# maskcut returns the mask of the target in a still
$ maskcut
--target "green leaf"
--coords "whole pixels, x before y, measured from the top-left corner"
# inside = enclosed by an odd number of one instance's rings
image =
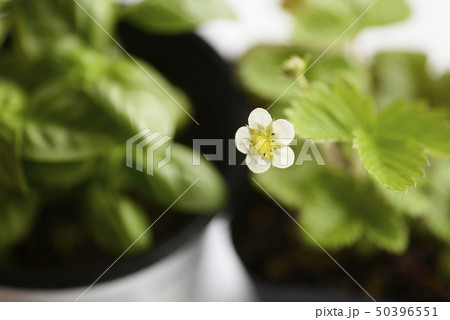
[[[72,40],[68,39],[64,46],[56,53],[60,66],[64,68],[69,79],[75,86],[80,86],[86,94],[102,108],[111,117],[122,127],[127,128],[130,137],[142,130],[147,128],[170,136],[174,135],[177,127],[187,121],[187,113],[191,112],[189,100],[181,91],[172,85],[156,70],[144,62],[136,59],[136,62],[122,56],[114,57],[107,57]]]
[[[387,1],[378,1],[366,14],[364,18],[364,24],[368,26],[382,26],[391,24],[401,22],[405,20],[410,17],[412,11],[407,1],[403,0],[391,0]],[[357,6],[357,11],[363,13],[373,2],[373,0],[364,0],[362,1],[354,1]]]
[[[338,1],[314,0],[308,0],[294,12],[296,20],[293,37],[295,42],[303,47],[310,48],[314,50],[320,50],[329,46],[357,19],[357,13],[354,9],[352,4],[353,0]],[[362,25],[357,24],[347,32],[345,38],[356,35]],[[338,41],[337,45],[341,44]]]
[[[294,39],[299,45],[317,50],[322,50],[328,47],[340,37],[345,32],[343,39],[340,39],[337,46],[346,39],[353,37],[366,27],[385,25],[401,21],[409,17],[410,11],[408,4],[403,0],[378,1],[358,22],[357,20],[374,2],[370,0],[346,0],[342,1],[314,0],[307,0],[294,8],[293,12],[296,19],[296,23],[294,31]],[[354,23],[353,27],[348,29]]]
[[[323,171],[314,181],[310,181],[311,189],[303,205],[299,219],[299,223],[323,246],[330,249],[337,249],[355,244],[361,237],[365,237],[372,243],[382,249],[392,252],[400,253],[406,249],[408,242],[408,230],[403,217],[391,211],[379,200],[374,192],[373,186],[369,180],[355,182],[350,176],[333,172]]]
[[[255,185],[255,189],[260,189],[260,185],[265,190],[278,201],[291,208],[297,209],[302,207],[308,200],[309,189],[311,188],[311,182],[316,180],[319,173],[327,169],[317,166],[316,162],[305,162],[302,166],[294,165],[285,169],[273,168],[262,174],[253,174],[252,178],[256,180],[259,185]],[[299,155],[301,143],[293,147],[295,155]]]
[[[408,228],[405,220],[400,216],[380,206],[374,210],[370,206],[372,205],[368,203],[366,208],[362,214],[365,221],[365,236],[378,247],[394,253],[401,253],[407,248],[408,242]]]
[[[306,201],[299,217],[299,222],[312,237],[321,245],[326,248],[333,249],[337,249],[354,244],[363,234],[364,226],[362,222],[354,214],[349,208],[331,193],[319,187],[313,194],[313,197]],[[311,242],[310,238],[305,235],[305,239]]]
[[[220,174],[210,162],[201,157],[200,166],[193,163],[194,153],[188,148],[178,144],[174,144],[170,147],[172,156],[170,160],[166,165],[159,169],[155,169],[153,176],[146,175],[147,181],[146,193],[163,206],[168,207],[176,200],[192,185],[192,187],[175,203],[174,208],[181,212],[201,214],[206,213],[213,213],[222,208],[225,202],[227,193],[225,184]]]
[[[26,191],[28,187],[24,175],[22,165],[20,161],[21,154],[22,142],[20,133],[21,127],[20,117],[23,111],[25,98],[22,92],[16,87],[10,84],[4,82],[0,82],[0,170],[0,186],[6,186],[15,190]]]
[[[100,49],[111,43],[109,36],[100,28],[95,21],[105,29],[110,32],[115,21],[114,4],[111,0],[99,0],[95,1],[81,0],[77,2],[93,17],[91,18],[74,1],[60,0],[42,0],[38,1],[18,0],[14,0],[12,14],[17,38],[21,48],[26,55],[30,57],[35,58],[43,55],[56,46],[67,37],[77,35],[81,37],[85,42],[94,47]]]
[[[302,90],[298,82],[286,92],[285,92],[301,74],[295,75],[289,74],[283,70],[284,63],[292,57],[298,56],[307,61],[313,61],[316,57],[299,48],[292,47],[272,46],[262,45],[253,48],[247,52],[239,63],[238,68],[239,76],[242,83],[248,91],[257,96],[271,102],[276,100],[282,95],[282,101],[288,101],[299,96],[303,90]],[[364,90],[368,90],[370,82],[368,73],[363,67],[340,56],[324,56],[321,60],[304,74],[300,81],[305,81],[312,82],[319,81],[327,84],[331,84],[338,80],[345,80]]]
[[[422,144],[430,154],[437,156],[450,156],[450,122],[447,120],[446,115],[443,111],[428,109],[425,103],[421,102],[416,102],[407,104],[401,101],[396,101],[382,111],[379,116],[378,125],[378,131],[383,133],[384,135],[398,139],[408,139],[416,141]]]
[[[409,215],[414,218],[421,217],[425,216],[431,209],[433,207],[429,195],[422,190],[429,178],[418,178],[417,188],[411,188],[407,191],[409,192],[393,191],[386,188],[382,185],[378,183],[378,191],[383,198],[392,208],[398,212]]]
[[[430,100],[431,105],[436,106],[444,106],[450,109],[450,90],[447,89],[450,87],[450,72],[444,74],[439,78],[434,80],[431,85],[430,92]]]
[[[87,158],[101,153],[117,144],[121,135],[114,121],[109,117],[83,93],[61,81],[55,81],[42,86],[31,99],[25,116],[23,153],[25,158],[36,161],[45,162],[71,162]]]
[[[83,38],[92,47],[101,50],[112,46],[114,43],[107,33],[114,35],[117,17],[116,16],[116,6],[114,0],[77,0],[78,4],[74,3],[74,18],[75,32]]]
[[[319,62],[312,67],[305,75],[308,80],[309,78],[312,82],[316,81],[325,83],[331,85],[338,81],[345,81],[351,84],[363,92],[369,92],[371,87],[370,73],[367,71],[366,67],[354,61],[350,60],[338,55],[328,55],[321,58]]]
[[[404,99],[411,100],[419,98],[427,98],[430,78],[426,69],[427,59],[425,54],[419,53],[396,51],[391,52],[384,52],[380,53],[375,56],[372,68],[373,74],[376,99],[380,106],[384,106],[399,98]]]
[[[233,19],[234,16],[231,10],[225,2],[221,0],[147,0],[130,7],[125,7],[124,14],[124,19],[149,32],[162,33],[181,33],[190,32],[200,25],[211,20],[218,19]]]
[[[330,88],[322,85],[315,85],[310,91],[306,91],[302,97],[293,102],[292,108],[288,110],[288,120],[293,123],[297,133],[306,138],[310,138],[320,140],[350,141],[353,136],[353,131],[359,128],[371,128],[375,120],[375,115],[373,101],[369,98],[363,95],[353,86],[344,82],[338,82]]]
[[[361,129],[355,132],[354,146],[359,150],[361,158],[364,163],[367,170],[375,179],[389,189],[394,190],[407,191],[407,187],[416,185],[415,177],[420,177],[424,175],[423,166],[428,165],[428,160],[424,154],[422,145],[414,141],[386,136],[381,132],[376,132],[369,134]]]
[[[262,46],[258,46],[247,52],[240,62],[238,70],[240,79],[245,88],[253,94],[266,100],[273,101],[280,97],[286,89],[290,87],[295,80],[295,77],[290,76],[285,73],[282,68],[284,62],[293,56],[304,56],[305,53],[296,48],[288,47]],[[289,100],[295,97],[298,97],[301,90],[298,86],[293,86],[283,97],[284,100]]]
[[[20,117],[23,112],[24,108],[25,100],[25,96],[21,89],[15,85],[11,83],[4,81],[0,79],[0,121],[9,126],[10,128],[12,123],[16,123]]]
[[[0,163],[0,187],[6,187],[14,189],[20,191],[27,191],[28,189],[27,183],[24,175],[23,168],[18,155],[16,149],[20,143],[16,141],[13,136],[11,139],[5,139],[1,131],[4,131],[0,127],[0,156],[1,154]]]
[[[427,178],[419,190],[428,198],[429,202],[428,207],[422,216],[425,223],[431,232],[440,239],[450,244],[450,174],[450,160],[435,160],[433,165],[427,173]]]
[[[69,189],[79,185],[95,175],[97,169],[98,161],[94,160],[88,160],[79,162],[57,163],[34,162],[26,161],[24,165],[26,173],[27,179],[32,186],[32,187],[40,190],[51,189]]]
[[[13,27],[16,31],[16,36],[21,49],[28,57],[36,57],[43,54],[50,47],[55,44],[57,40],[71,32],[69,24],[71,20],[69,13],[73,4],[68,1],[62,0],[57,0],[53,1],[49,0],[34,1],[22,0],[16,0],[12,3]]]
[[[33,224],[35,217],[37,200],[35,196],[23,196],[7,191],[0,187],[0,201],[2,205],[0,209],[0,253],[10,249],[27,236]]]
[[[138,240],[127,253],[131,254],[135,254],[143,252],[151,248],[153,240],[152,230],[145,231],[150,225],[146,214],[137,204],[125,197],[110,191],[106,188],[99,185],[94,185],[88,191],[88,197],[86,201],[85,219],[87,224],[91,231],[91,235],[98,245],[112,254],[121,254],[132,245],[134,241]]]

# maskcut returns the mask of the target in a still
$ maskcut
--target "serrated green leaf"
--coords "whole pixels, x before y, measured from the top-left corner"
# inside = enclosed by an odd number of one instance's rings
[[[424,175],[424,171],[423,167],[429,163],[424,153],[423,146],[419,143],[412,140],[406,140],[401,138],[387,137],[379,132],[374,132],[370,134],[362,130],[355,130],[354,146],[359,150],[361,158],[368,172],[379,182],[389,189],[394,190],[407,191],[407,187],[417,185],[413,177],[420,177]]]
[[[319,84],[308,91],[300,98],[293,102],[292,108],[288,110],[288,120],[294,124],[296,132],[306,138],[311,138],[317,140],[351,141],[353,136],[353,131],[359,128],[371,128],[375,120],[373,101],[369,98],[361,94],[355,87],[344,82],[338,82],[330,88]]]
[[[446,119],[446,115],[443,111],[428,109],[425,103],[421,102],[417,102],[406,104],[401,101],[396,101],[382,111],[379,116],[378,125],[378,131],[383,133],[383,135],[399,139],[408,139],[416,141],[422,144],[430,154],[437,156],[450,156],[450,122]]]
[[[234,16],[229,6],[223,0],[146,0],[133,6],[125,8],[124,18],[128,21],[145,30],[150,32],[163,33],[181,33],[190,32],[200,25],[208,21],[216,19],[233,19]]]
[[[105,187],[98,185],[94,185],[89,190],[87,196],[85,213],[84,217],[88,227],[90,228],[92,237],[97,244],[108,252],[115,254],[120,254],[127,250],[133,243],[135,244],[127,251],[131,254],[135,254],[143,252],[151,248],[153,240],[152,230],[146,231],[150,224],[146,215],[142,208],[124,196],[112,192]]]

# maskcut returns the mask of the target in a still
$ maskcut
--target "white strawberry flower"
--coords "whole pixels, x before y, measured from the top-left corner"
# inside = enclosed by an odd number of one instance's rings
[[[247,126],[240,127],[237,131],[235,137],[236,148],[241,152],[247,155],[246,159],[246,163],[250,170],[256,173],[261,173],[265,172],[272,166],[280,168],[287,168],[294,164],[295,156],[293,151],[289,146],[295,136],[294,127],[289,121],[283,119],[273,120],[270,114],[265,109],[257,108],[250,113]]]

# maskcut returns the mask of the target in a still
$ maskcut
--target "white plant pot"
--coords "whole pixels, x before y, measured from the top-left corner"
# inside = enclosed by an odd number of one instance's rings
[[[198,266],[200,259],[202,247],[200,244],[205,234],[204,228],[199,235],[174,251],[161,260],[132,274],[110,281],[97,283],[81,297],[78,301],[189,301],[192,297],[192,293],[195,289]],[[19,288],[4,286],[0,286],[0,301],[76,301],[86,290],[88,286],[64,289],[46,290]]]

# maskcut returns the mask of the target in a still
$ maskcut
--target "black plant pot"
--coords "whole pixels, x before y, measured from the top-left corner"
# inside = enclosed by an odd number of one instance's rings
[[[188,34],[171,36],[151,35],[126,24],[121,24],[118,33],[124,47],[129,53],[150,63],[175,85],[184,90],[190,98],[194,106],[196,119],[200,125],[193,124],[177,140],[191,146],[193,138],[217,138],[226,139],[233,138],[235,129],[242,121],[246,104],[244,97],[235,85],[232,69],[209,45],[195,34]],[[101,264],[87,265],[75,268],[20,268],[16,266],[13,268],[1,267],[0,269],[0,299],[20,300],[35,299],[34,296],[27,295],[21,296],[21,290],[37,289],[58,290],[90,286],[116,259],[110,259]],[[124,257],[102,276],[98,283],[107,283],[137,273],[170,257],[173,252],[182,250],[186,245],[195,240],[208,224],[214,213],[183,220],[176,233],[144,254],[132,257]],[[231,190],[235,190],[241,176],[233,173],[234,168],[229,167],[225,162],[217,162],[219,169],[225,176]],[[97,295],[94,300],[109,299]],[[80,294],[79,289],[71,298]],[[228,158],[227,149],[224,160]],[[8,292],[12,292],[12,296],[8,297]]]
[[[371,301],[370,297],[364,293],[352,279],[322,251],[317,247],[306,245],[300,237],[303,231],[294,223],[288,215],[254,186],[247,182],[245,187],[241,186],[243,201],[234,213],[231,225],[233,242],[237,252],[250,275],[253,281],[259,301],[301,301],[312,302],[347,301]],[[344,268],[378,301],[450,301],[450,284],[439,279],[436,275],[437,259],[439,250],[443,250],[443,245],[425,235],[412,232],[409,249],[402,255],[397,256],[382,252],[377,252],[373,255],[364,256],[351,249],[330,253],[340,265]],[[296,211],[286,207],[287,211],[295,217]]]

